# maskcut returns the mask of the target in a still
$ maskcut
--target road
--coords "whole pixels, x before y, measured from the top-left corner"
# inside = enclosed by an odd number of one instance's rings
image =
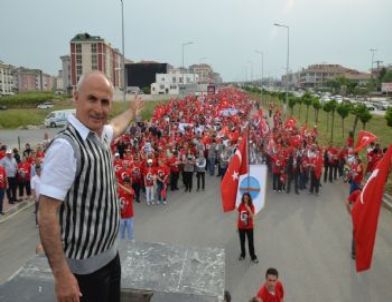
[[[270,266],[278,268],[287,294],[285,301],[329,301],[345,302],[392,301],[392,292],[389,287],[392,276],[392,234],[392,216],[389,211],[382,209],[380,218],[372,270],[362,274],[355,273],[354,263],[350,256],[351,232],[351,223],[343,203],[347,190],[346,186],[340,183],[323,185],[318,199],[305,192],[298,196],[268,191],[266,208],[255,219],[255,244],[256,252],[260,260],[259,264],[251,264],[248,257],[244,262],[238,262],[239,250],[239,241],[236,229],[236,213],[224,214],[221,209],[219,194],[219,178],[207,176],[207,191],[187,193],[181,191],[169,192],[169,205],[148,207],[144,204],[135,204],[135,236],[137,240],[156,242],[166,242],[178,245],[206,247],[223,247],[226,252],[226,288],[232,293],[233,301],[246,301],[255,294],[264,278],[264,272]],[[31,207],[0,226],[0,257],[1,261],[0,282],[4,282],[10,276],[33,254],[38,241],[37,230],[34,226],[34,218]]]
[[[1,129],[0,134],[0,141],[1,143],[11,147],[15,147],[19,148],[18,143],[18,136],[20,140],[20,146],[23,151],[26,143],[30,143],[33,147],[39,143],[42,143],[44,139],[44,134],[47,133],[49,138],[53,138],[62,128],[45,128],[41,129],[36,129],[27,130],[17,129]]]

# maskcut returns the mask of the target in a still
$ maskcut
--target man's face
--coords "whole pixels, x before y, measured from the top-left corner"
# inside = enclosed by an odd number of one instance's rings
[[[101,74],[92,74],[87,76],[80,88],[79,91],[75,92],[76,116],[80,122],[92,131],[99,133],[101,133],[105,124],[107,123],[108,114],[110,113],[112,105],[112,88],[108,80]]]
[[[266,286],[269,291],[274,291],[276,284],[277,280],[278,280],[277,276],[273,275],[267,275],[266,282]]]

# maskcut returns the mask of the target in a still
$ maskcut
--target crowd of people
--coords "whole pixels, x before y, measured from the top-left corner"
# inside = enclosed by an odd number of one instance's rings
[[[157,106],[150,121],[133,122],[125,133],[117,137],[111,145],[112,164],[118,186],[117,198],[121,208],[120,238],[133,239],[133,203],[145,202],[148,206],[165,205],[170,201],[170,191],[179,190],[182,184],[185,192],[206,190],[206,175],[223,177],[239,143],[243,137],[247,137],[249,161],[255,164],[267,164],[272,175],[272,191],[298,194],[307,190],[312,194],[319,194],[323,182],[335,182],[339,177],[350,184],[350,194],[359,189],[367,173],[371,173],[384,151],[378,144],[372,143],[367,150],[367,164],[366,168],[354,148],[354,139],[351,133],[343,147],[319,145],[317,127],[309,128],[305,125],[299,125],[294,117],[284,118],[280,110],[271,105],[268,112],[263,110],[243,92],[233,88],[226,88],[218,91],[215,95],[198,97],[189,96]],[[3,144],[0,149],[0,213],[2,214],[3,197],[5,191],[9,203],[13,204],[33,195],[38,205],[39,178],[45,154],[43,145],[39,145],[34,150],[27,143],[21,155],[16,148],[12,150]],[[243,206],[239,211],[238,225],[241,247],[240,261],[245,258],[245,236],[248,240],[250,257],[253,262],[258,262],[253,243],[253,221],[254,209],[250,194],[243,196]],[[261,289],[254,301],[266,301],[269,292],[280,292],[283,300],[283,287],[276,289],[271,285]],[[274,268],[266,273],[267,284],[277,280],[278,274]],[[196,189],[193,183],[196,175]]]

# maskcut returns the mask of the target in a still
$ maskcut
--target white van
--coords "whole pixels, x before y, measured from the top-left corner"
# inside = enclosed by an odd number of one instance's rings
[[[68,118],[69,114],[76,114],[76,110],[74,109],[70,109],[66,110],[59,110],[51,112],[45,119],[44,122],[45,126],[53,128],[58,127],[62,127],[66,125],[67,123]]]

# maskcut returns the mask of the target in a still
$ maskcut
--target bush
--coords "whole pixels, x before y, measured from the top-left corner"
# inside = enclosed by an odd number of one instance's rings
[[[62,98],[63,97],[53,95],[51,92],[27,92],[11,96],[4,96],[0,98],[0,105],[4,105],[10,108],[34,108],[41,103],[50,100]]]

